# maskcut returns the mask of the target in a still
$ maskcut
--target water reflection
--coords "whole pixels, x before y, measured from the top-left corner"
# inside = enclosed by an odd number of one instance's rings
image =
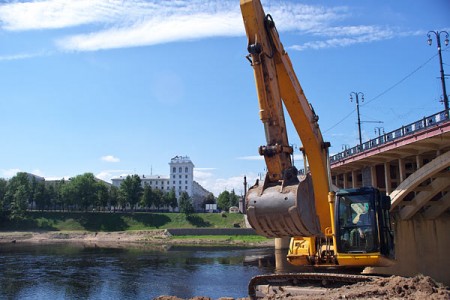
[[[149,299],[161,295],[172,295],[185,298],[201,295],[216,298],[225,296],[237,298],[247,296],[247,285],[251,277],[260,274],[274,272],[273,249],[210,248],[176,247],[168,249],[145,247],[120,248],[100,247],[93,245],[56,244],[48,245],[7,244],[0,246],[0,298],[16,299]]]

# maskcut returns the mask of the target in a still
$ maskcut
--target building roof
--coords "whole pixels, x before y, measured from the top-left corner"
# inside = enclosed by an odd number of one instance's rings
[[[189,163],[193,165],[192,161],[191,160],[188,156],[176,156],[171,159],[170,164],[175,163]]]
[[[138,175],[141,180],[167,180],[171,179],[167,176],[159,175],[148,175],[142,174],[144,175]],[[113,180],[124,180],[127,176],[131,176],[129,175],[125,175],[117,177],[110,179]]]

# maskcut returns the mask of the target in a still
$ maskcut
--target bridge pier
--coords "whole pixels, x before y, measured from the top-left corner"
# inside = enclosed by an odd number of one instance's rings
[[[373,268],[375,273],[388,274],[393,274],[405,276],[414,276],[420,273],[431,277],[438,282],[444,283],[445,285],[450,286],[450,256],[448,252],[450,248],[450,236],[449,232],[450,224],[450,215],[448,214],[442,216],[435,220],[428,220],[420,215],[416,215],[413,219],[407,220],[402,220],[398,214],[394,215],[395,223],[395,249],[396,263],[394,266],[383,268]]]

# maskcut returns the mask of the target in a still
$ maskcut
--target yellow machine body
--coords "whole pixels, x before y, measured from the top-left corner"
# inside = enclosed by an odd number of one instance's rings
[[[254,71],[260,118],[263,124],[267,144],[259,148],[259,153],[264,157],[267,168],[267,173],[264,180],[258,181],[249,190],[246,198],[247,214],[250,224],[259,234],[269,237],[292,237],[287,260],[295,265],[336,266],[373,266],[383,264],[383,251],[367,253],[362,247],[340,247],[344,239],[352,229],[353,236],[358,227],[355,223],[338,229],[339,215],[335,218],[338,198],[332,189],[328,159],[328,151],[329,143],[324,142],[318,123],[318,118],[306,97],[295,73],[290,59],[281,42],[272,17],[265,14],[262,6],[259,0],[241,0],[241,10],[248,39],[248,58]],[[299,175],[291,160],[293,148],[289,145],[284,114],[285,107],[303,145],[302,150],[306,161],[304,177]],[[356,198],[358,191],[351,191],[351,200],[342,196],[345,201],[360,201]],[[378,205],[379,201],[372,196],[371,205]],[[364,190],[364,195],[377,192]],[[385,229],[374,228],[379,233]],[[374,221],[372,226],[380,226]],[[338,230],[340,235],[336,236]]]

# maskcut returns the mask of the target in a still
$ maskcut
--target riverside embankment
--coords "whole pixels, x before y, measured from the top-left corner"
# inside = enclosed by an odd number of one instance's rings
[[[105,232],[73,231],[14,231],[0,232],[0,243],[57,243],[66,242],[85,243],[106,244],[110,245],[115,244],[135,243],[142,244],[167,245],[228,245],[252,247],[266,247],[273,246],[274,242],[270,239],[265,239],[255,235],[252,229],[227,228],[201,229],[185,229],[134,230],[127,231]]]

